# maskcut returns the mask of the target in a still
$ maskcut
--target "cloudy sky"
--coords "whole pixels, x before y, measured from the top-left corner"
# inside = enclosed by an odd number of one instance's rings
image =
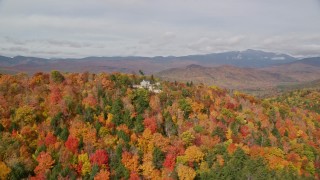
[[[234,50],[257,49],[286,53],[296,56],[320,56],[320,0],[0,0],[0,55],[12,56],[21,55],[44,57],[67,57],[135,55],[154,56],[201,54]]]

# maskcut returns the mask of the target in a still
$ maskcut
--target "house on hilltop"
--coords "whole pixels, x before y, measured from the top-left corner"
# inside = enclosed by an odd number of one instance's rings
[[[163,92],[159,89],[160,83],[158,82],[154,84],[153,85],[150,81],[144,80],[140,82],[140,85],[133,85],[133,88],[142,88],[147,89],[151,92],[158,93]]]
[[[146,81],[144,79],[141,83],[140,81],[140,86],[144,88],[149,88],[151,85],[150,81]]]

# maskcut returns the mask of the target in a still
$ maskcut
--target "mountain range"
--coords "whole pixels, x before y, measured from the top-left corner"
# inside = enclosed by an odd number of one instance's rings
[[[138,73],[141,69],[145,74],[153,74],[162,79],[173,81],[192,81],[195,83],[203,83],[209,85],[216,85],[227,88],[245,90],[257,90],[274,88],[278,86],[302,84],[320,79],[320,57],[300,59],[284,54],[249,49],[244,51],[234,51],[201,55],[178,56],[172,56],[162,57],[164,56],[150,57],[133,56],[123,57],[100,57],[72,58],[66,59],[62,58],[50,59],[32,57],[18,56],[12,58],[10,57],[0,56],[0,73],[7,73],[12,74],[20,72],[24,72],[28,74],[33,74],[39,71],[49,72],[53,70],[57,70],[65,72],[82,72],[86,71],[94,73],[109,72]]]
[[[2,71],[13,72],[21,72],[21,71],[32,74],[38,71],[49,71],[53,69],[64,71],[80,72],[83,71],[99,72],[104,71],[136,72],[142,70],[147,73],[153,73],[168,69],[169,68],[183,67],[192,64],[197,64],[205,66],[233,65],[239,67],[251,67],[255,68],[260,67],[265,67],[293,62],[299,59],[285,54],[280,54],[249,49],[245,51],[234,51],[219,53],[215,53],[203,55],[196,55],[182,56],[178,57],[174,56],[162,57],[163,56],[151,57],[132,56],[124,57],[89,57],[77,59],[73,58],[66,59],[62,58],[52,59],[18,56],[12,58],[3,56],[0,56],[0,66]]]

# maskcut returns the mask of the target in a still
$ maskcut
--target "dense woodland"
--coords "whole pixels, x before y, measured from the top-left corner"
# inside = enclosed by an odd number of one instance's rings
[[[320,171],[320,122],[319,105],[320,93],[311,91],[305,93],[299,91],[273,99],[260,99],[238,92],[232,92],[216,87],[209,87],[190,83],[160,82],[162,91],[158,94],[142,88],[132,88],[134,84],[138,84],[144,79],[154,82],[159,81],[151,77],[116,73],[112,74],[66,73],[53,71],[49,73],[37,73],[30,77],[24,74],[0,76],[0,179],[20,179],[24,178],[39,179],[156,179],[318,179]]]

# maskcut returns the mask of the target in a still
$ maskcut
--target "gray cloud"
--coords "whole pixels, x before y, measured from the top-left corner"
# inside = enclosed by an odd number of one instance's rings
[[[319,56],[320,54],[320,34],[289,34],[281,36],[268,37],[261,41],[262,43],[256,46],[259,48],[262,48],[270,50],[289,53],[289,54],[300,57],[309,56]]]
[[[75,56],[78,54],[76,53],[67,52],[61,51],[31,51],[31,53],[36,54],[43,55],[41,56],[46,55],[46,56],[49,55],[55,55],[52,57],[60,57],[56,55],[62,54],[66,55]]]
[[[4,37],[4,40],[8,43],[10,43],[16,45],[26,45],[26,42],[24,42],[18,39],[15,39],[11,37],[6,36],[8,37]]]
[[[89,47],[93,46],[89,43],[81,43],[69,41],[61,40],[46,40],[47,43],[51,45],[58,46],[65,46],[75,48],[81,48]]]
[[[18,47],[12,47],[8,48],[2,48],[2,51],[17,52],[22,53],[20,52],[25,53],[29,52],[29,49],[28,48]]]
[[[0,28],[0,42],[1,54],[13,56],[21,53],[32,56],[55,57],[80,57],[87,56],[142,55],[150,56],[159,55],[182,55],[232,50],[241,50],[252,48],[288,53],[298,56],[309,56],[320,55],[319,47],[320,43],[320,24],[316,22],[320,19],[320,0],[271,0],[267,1],[245,0],[240,1],[234,0],[221,1],[217,0],[204,0],[200,1],[192,0],[111,0],[70,0],[66,1],[46,0],[0,0],[0,24],[5,25]],[[30,51],[21,51],[27,47]]]

